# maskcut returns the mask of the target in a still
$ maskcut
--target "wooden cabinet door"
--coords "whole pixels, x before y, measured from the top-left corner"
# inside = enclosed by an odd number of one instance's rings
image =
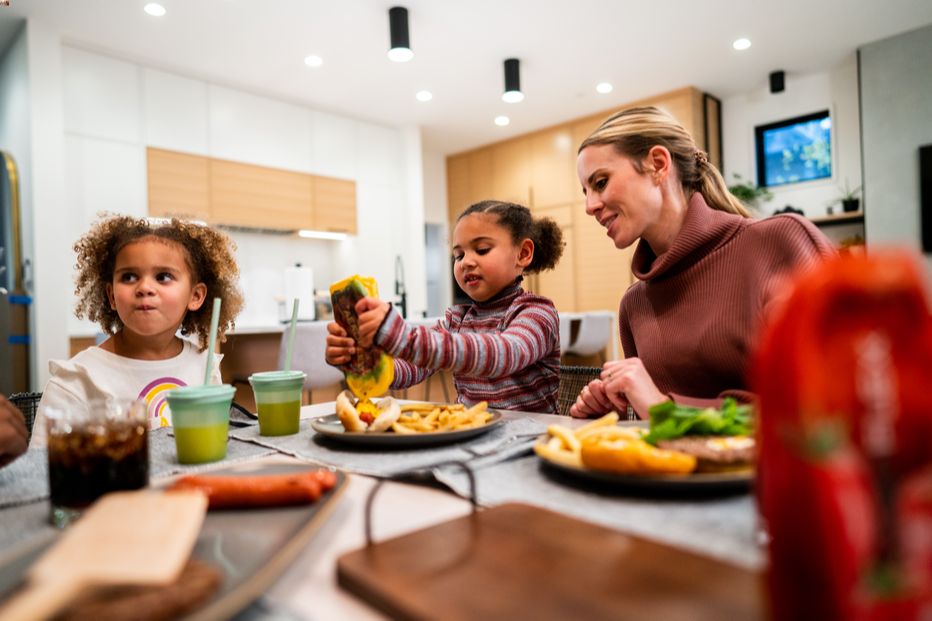
[[[448,217],[451,224],[455,223],[456,219],[460,212],[468,206],[470,199],[470,181],[469,158],[467,153],[448,157],[446,163],[447,183]]]
[[[528,138],[519,138],[494,145],[491,149],[492,157],[492,196],[486,197],[502,201],[514,202],[526,206],[530,203],[530,142]]]
[[[554,303],[558,311],[569,312],[576,310],[576,269],[575,254],[577,250],[573,232],[573,206],[568,205],[558,207],[536,210],[535,217],[545,217],[552,218],[560,227],[563,233],[565,245],[562,256],[554,269],[541,272],[532,279],[534,292],[550,298]]]
[[[491,148],[484,148],[473,151],[468,154],[470,187],[467,196],[467,204],[463,208],[478,202],[495,198],[493,184],[493,154]]]
[[[616,248],[604,229],[594,217],[585,214],[584,203],[580,202],[573,207],[573,239],[576,251],[575,258],[577,301],[576,311],[603,310],[617,311],[622,296],[632,282],[631,261],[635,245],[622,250]]]
[[[576,178],[575,167],[575,150],[573,146],[572,133],[567,125],[534,134],[530,138],[530,181],[532,190],[531,207],[535,209],[564,205],[579,199],[579,184]]]
[[[165,217],[178,217],[202,220],[210,220],[209,158],[159,149],[147,148],[147,161],[148,211],[150,216]]]
[[[353,234],[357,233],[356,186],[354,181],[324,177],[315,177],[313,185],[313,229],[323,231],[341,232]]]
[[[210,160],[210,195],[213,221],[218,224],[284,230],[313,229],[313,179],[310,175],[221,160]]]

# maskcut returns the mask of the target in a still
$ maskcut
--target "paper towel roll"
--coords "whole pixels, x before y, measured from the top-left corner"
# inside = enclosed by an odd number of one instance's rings
[[[290,320],[292,300],[299,298],[298,320],[315,320],[315,315],[313,269],[297,264],[293,267],[285,268],[284,289],[288,318]]]

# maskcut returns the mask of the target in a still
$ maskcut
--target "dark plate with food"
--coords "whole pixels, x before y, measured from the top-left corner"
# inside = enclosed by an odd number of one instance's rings
[[[488,409],[485,402],[469,407],[459,404],[419,403],[402,403],[390,397],[366,405],[359,401],[348,391],[343,391],[335,401],[336,413],[313,419],[310,425],[320,436],[342,442],[363,445],[387,447],[426,447],[469,439],[487,432],[502,422],[501,412]]]
[[[211,492],[231,508],[219,508],[213,496],[189,563],[179,580],[171,586],[111,589],[77,601],[68,610],[69,618],[121,619],[131,610],[134,618],[180,618],[192,620],[230,618],[263,594],[304,548],[330,514],[346,485],[345,474],[325,469],[329,490],[315,489],[303,479],[308,472],[321,469],[303,464],[274,463],[266,461],[225,468],[200,477],[195,476],[188,486],[214,486]],[[0,597],[4,597],[19,584],[25,571],[58,537],[39,536],[33,545],[28,543],[0,556]]]

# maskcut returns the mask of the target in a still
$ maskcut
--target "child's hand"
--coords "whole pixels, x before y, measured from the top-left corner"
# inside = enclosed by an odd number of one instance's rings
[[[352,338],[348,337],[346,332],[337,322],[330,322],[327,326],[328,334],[326,341],[326,345],[325,359],[327,363],[336,366],[348,363],[355,352],[355,344]]]
[[[355,309],[357,313],[359,322],[359,346],[365,348],[371,347],[376,333],[381,326],[390,308],[388,303],[379,299],[370,297],[366,297],[359,300],[356,305]]]
[[[4,466],[26,451],[27,447],[27,429],[23,415],[17,408],[0,394],[0,467]]]

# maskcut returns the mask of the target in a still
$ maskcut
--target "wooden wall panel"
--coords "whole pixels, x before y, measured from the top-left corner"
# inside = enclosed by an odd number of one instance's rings
[[[250,227],[284,229],[312,229],[314,224],[312,214],[313,191],[312,187],[313,179],[310,175],[220,160],[210,160],[210,171],[212,219],[219,224]]]
[[[468,202],[464,207],[481,201],[495,198],[493,188],[493,172],[494,166],[491,148],[484,148],[471,152],[468,156],[469,168],[470,190],[468,194]]]
[[[586,215],[583,202],[573,208],[573,222],[574,242],[577,252],[575,256],[577,311],[602,310],[617,311],[620,299],[632,281],[630,262],[634,247],[622,250],[617,249],[607,236],[605,230],[594,217]]]
[[[531,178],[530,167],[530,141],[526,138],[520,138],[496,144],[491,148],[492,162],[492,196],[488,197],[497,200],[515,202],[526,207],[529,203]]]
[[[530,183],[532,190],[531,207],[535,209],[564,205],[578,199],[579,195],[579,187],[575,173],[575,151],[571,128],[564,126],[530,135]]]
[[[147,148],[147,177],[149,208],[149,215],[163,217],[179,217],[206,220],[210,219],[209,159],[204,157],[152,148]]]
[[[450,223],[455,222],[458,215],[470,202],[470,194],[471,190],[469,164],[469,157],[466,153],[456,156],[447,158],[446,164],[447,184],[447,197],[448,215]]]
[[[574,205],[566,205],[558,207],[535,210],[535,217],[550,217],[561,227],[566,245],[562,256],[555,269],[538,273],[534,279],[534,291],[539,294],[551,298],[559,312],[571,312],[576,310],[576,268],[575,253],[576,247],[573,230],[573,213]]]

